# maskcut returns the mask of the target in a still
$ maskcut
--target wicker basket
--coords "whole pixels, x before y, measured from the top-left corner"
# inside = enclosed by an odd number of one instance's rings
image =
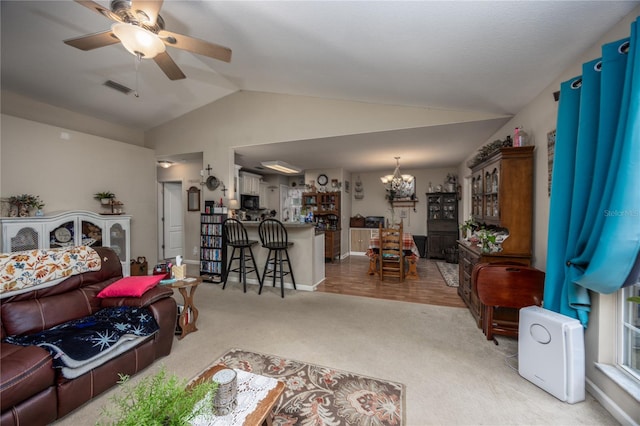
[[[362,228],[365,227],[365,217],[358,215],[350,218],[350,227],[358,228]]]

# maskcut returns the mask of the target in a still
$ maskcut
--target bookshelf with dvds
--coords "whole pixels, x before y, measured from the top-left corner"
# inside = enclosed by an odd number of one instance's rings
[[[213,202],[205,202],[205,210],[201,215],[201,221],[200,268],[200,276],[204,282],[221,283],[225,274],[226,268],[226,260],[227,256],[223,232],[223,223],[227,216],[227,207],[214,207]]]

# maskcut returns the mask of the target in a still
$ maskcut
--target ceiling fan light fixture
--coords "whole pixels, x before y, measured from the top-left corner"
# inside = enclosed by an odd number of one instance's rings
[[[283,161],[277,160],[273,161],[267,161],[261,162],[261,165],[268,168],[282,173],[289,174],[298,174],[302,172],[301,168],[291,165]]]
[[[165,45],[157,35],[150,31],[135,25],[124,23],[114,23],[111,28],[113,32],[127,50],[135,56],[139,55],[144,58],[150,59],[165,51]]]

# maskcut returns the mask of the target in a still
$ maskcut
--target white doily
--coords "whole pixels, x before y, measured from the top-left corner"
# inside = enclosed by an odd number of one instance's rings
[[[191,422],[192,426],[237,425],[242,425],[248,415],[254,411],[261,400],[265,398],[269,391],[275,388],[278,380],[246,372],[238,369],[234,369],[237,374],[237,407],[233,412],[225,416],[214,416],[210,397],[205,398],[196,405],[196,410],[203,404],[208,404],[201,414],[194,418]]]

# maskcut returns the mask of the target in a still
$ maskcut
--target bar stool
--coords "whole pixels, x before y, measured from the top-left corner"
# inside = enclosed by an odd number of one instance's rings
[[[224,279],[223,289],[225,289],[228,277],[230,272],[238,272],[238,280],[242,279],[244,291],[246,294],[246,281],[247,273],[255,272],[262,289],[262,282],[256,262],[251,248],[259,242],[256,240],[249,240],[246,230],[241,222],[232,218],[228,218],[223,223],[223,230],[227,245],[234,248],[230,257]],[[240,265],[232,270],[232,262],[238,260]],[[253,267],[247,265],[247,259],[253,263]],[[236,251],[238,251],[238,255],[236,257]]]
[[[296,289],[295,279],[287,249],[293,246],[293,242],[288,242],[288,234],[283,224],[279,221],[275,219],[270,218],[262,221],[259,226],[258,232],[263,247],[269,249],[263,273],[263,281],[260,286],[259,294],[261,294],[263,284],[268,275],[273,277],[273,287],[276,287],[276,278],[280,278],[281,293],[281,297],[284,298],[284,276],[290,274],[294,289]],[[283,270],[286,262],[288,270]]]

